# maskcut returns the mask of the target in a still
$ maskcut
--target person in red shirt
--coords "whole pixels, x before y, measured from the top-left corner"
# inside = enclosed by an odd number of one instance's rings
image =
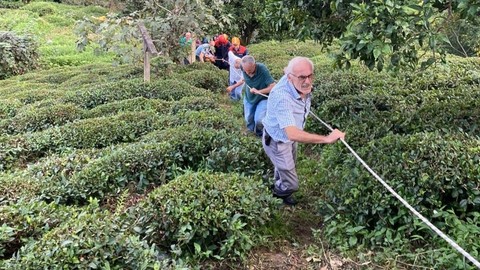
[[[233,39],[232,37],[232,45],[229,49],[229,51],[232,51],[236,56],[241,58],[246,55],[248,55],[248,49],[244,46],[240,45],[240,40],[238,37],[234,37]]]

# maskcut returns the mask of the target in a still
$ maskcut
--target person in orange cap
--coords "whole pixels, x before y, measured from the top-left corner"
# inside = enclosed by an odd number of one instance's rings
[[[240,45],[240,39],[237,37],[233,37],[232,40],[232,45],[229,49],[229,51],[232,51],[236,56],[241,58],[246,55],[248,55],[248,49],[244,46]]]

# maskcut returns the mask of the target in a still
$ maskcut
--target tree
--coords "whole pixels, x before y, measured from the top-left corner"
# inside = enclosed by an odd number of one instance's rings
[[[266,0],[231,0],[225,2],[225,13],[230,14],[232,18],[235,22],[229,29],[230,33],[235,35],[239,35],[242,43],[248,45],[252,40],[255,36],[255,33],[259,31],[262,27],[262,14],[266,4]]]
[[[98,18],[87,18],[77,23],[76,32],[79,37],[77,45],[80,50],[92,42],[98,43],[103,51],[114,51],[122,62],[141,61],[141,43],[140,34],[137,27],[137,22],[142,20],[148,29],[158,51],[178,62],[185,57],[186,52],[178,45],[179,38],[186,32],[194,33],[198,37],[204,35],[204,29],[217,24],[219,20],[228,21],[228,17],[219,12],[223,7],[223,1],[217,0],[210,0],[207,5],[204,1],[188,0],[150,0],[144,1],[130,0],[125,3],[126,8],[122,14],[112,14]],[[219,13],[220,18],[213,16],[214,12]]]
[[[471,0],[366,0],[362,1],[342,0],[305,1],[301,0],[286,0],[282,1],[273,1],[266,13],[272,17],[270,25],[289,25],[289,31],[293,33],[297,32],[300,39],[312,38],[324,44],[329,44],[338,37],[341,46],[336,56],[336,64],[341,67],[349,67],[352,60],[360,60],[371,69],[376,68],[381,71],[385,66],[391,69],[425,67],[443,59],[445,49],[441,45],[448,41],[444,26],[452,13],[457,13],[460,19],[477,20],[480,14],[479,1]],[[296,12],[282,18],[278,14],[277,10],[270,8],[282,5],[282,10],[292,10]]]

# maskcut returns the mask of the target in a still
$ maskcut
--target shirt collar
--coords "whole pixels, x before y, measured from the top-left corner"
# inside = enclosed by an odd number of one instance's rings
[[[289,78],[285,78],[287,81],[287,88],[290,95],[295,99],[301,99],[301,95],[300,94],[295,87],[292,82],[287,79]],[[285,76],[287,76],[286,74]]]

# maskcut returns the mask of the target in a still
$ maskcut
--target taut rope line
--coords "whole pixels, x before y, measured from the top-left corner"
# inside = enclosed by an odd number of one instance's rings
[[[454,241],[430,222],[430,221],[417,211],[405,200],[392,188],[376,173],[372,170],[360,156],[348,145],[344,139],[340,139],[340,140],[354,156],[384,187],[406,207],[416,216],[448,243],[455,249],[471,262],[478,268],[480,269],[480,262],[467,252]],[[310,110],[309,113],[310,114],[327,128],[331,131],[334,129],[315,114]],[[269,98],[267,97],[269,96],[262,93],[256,92],[256,94]],[[244,85],[251,89],[247,84]]]

